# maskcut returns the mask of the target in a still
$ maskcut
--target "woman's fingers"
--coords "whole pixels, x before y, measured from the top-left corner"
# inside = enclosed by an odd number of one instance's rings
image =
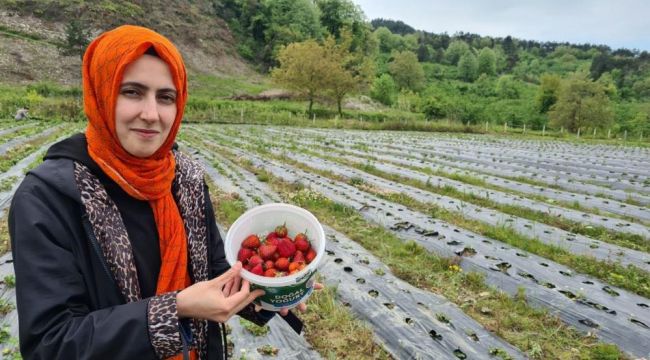
[[[230,296],[231,293],[233,289],[236,289],[236,287],[234,287],[234,283],[236,281],[233,279],[229,280],[224,286],[222,290],[223,295],[226,297]]]
[[[241,262],[238,261],[227,271],[218,277],[213,280],[215,285],[216,285],[220,288],[221,288],[230,280],[234,278],[239,277],[240,269],[241,271],[242,266]]]

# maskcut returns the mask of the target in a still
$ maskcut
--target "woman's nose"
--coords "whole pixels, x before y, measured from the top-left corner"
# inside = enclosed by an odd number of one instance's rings
[[[159,119],[159,116],[157,100],[155,96],[146,96],[142,103],[141,116],[140,116],[143,120],[148,121],[155,121]]]

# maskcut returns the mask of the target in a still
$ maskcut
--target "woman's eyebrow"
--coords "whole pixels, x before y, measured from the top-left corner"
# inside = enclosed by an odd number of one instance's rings
[[[126,82],[121,84],[121,88],[125,87],[130,86],[138,88],[142,90],[149,90],[149,87],[141,83],[137,82]],[[157,89],[157,92],[168,92],[176,94],[178,92],[173,88],[160,88],[162,89]]]

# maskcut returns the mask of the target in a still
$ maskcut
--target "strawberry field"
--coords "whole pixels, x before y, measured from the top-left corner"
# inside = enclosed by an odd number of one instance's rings
[[[323,223],[328,240],[326,257],[319,276],[327,288],[310,297],[304,336],[298,336],[277,316],[265,327],[257,327],[236,317],[229,321],[231,348],[233,358],[478,359],[583,359],[650,358],[650,322],[650,149],[644,148],[468,135],[185,124],[179,136],[180,147],[204,165],[222,233],[246,209],[269,202],[288,202],[308,209]],[[58,139],[83,128],[83,124],[26,123],[0,122],[0,204],[3,216],[2,247],[7,252],[6,212],[11,196],[26,171],[38,163],[47,147]],[[0,312],[4,319],[0,336],[5,357],[16,355],[16,325],[10,252],[0,258],[2,282]]]

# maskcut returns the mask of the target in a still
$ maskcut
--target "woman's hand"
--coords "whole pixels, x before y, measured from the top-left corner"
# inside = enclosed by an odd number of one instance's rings
[[[179,318],[191,318],[206,319],[217,322],[224,323],[233,315],[237,313],[256,298],[264,294],[264,291],[259,289],[250,293],[250,285],[248,281],[241,278],[239,274],[243,265],[238,261],[232,268],[217,278],[210,280],[196,283],[181,291],[177,295],[177,310]]]

